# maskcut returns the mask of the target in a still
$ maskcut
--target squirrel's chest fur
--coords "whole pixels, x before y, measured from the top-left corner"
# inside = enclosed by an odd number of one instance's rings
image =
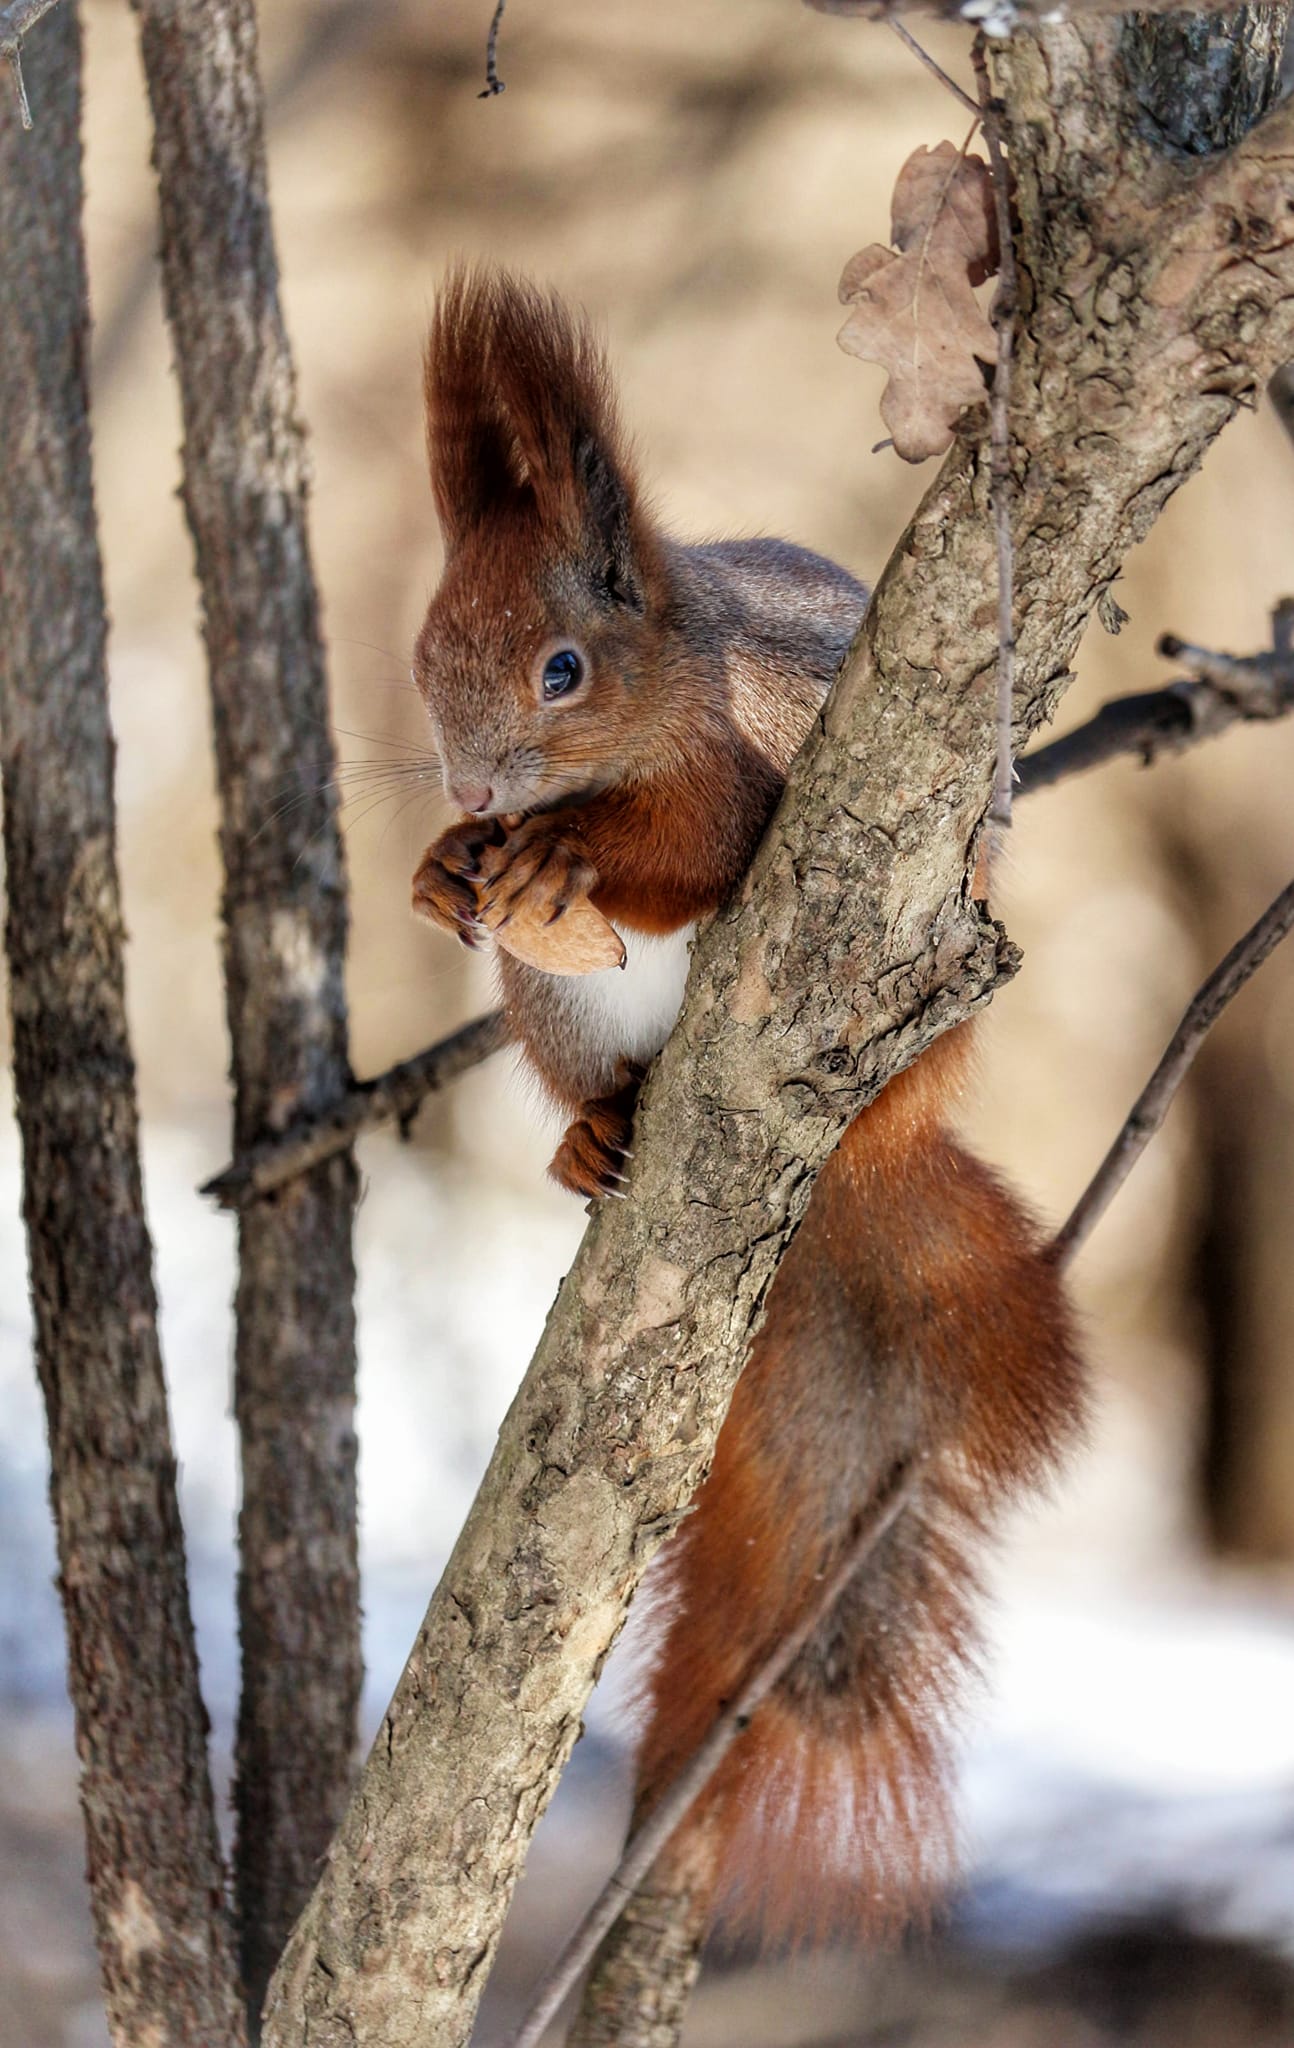
[[[529,1059],[550,1091],[560,1100],[574,1105],[614,1090],[622,1061],[646,1063],[662,1048],[679,1013],[686,984],[695,922],[656,936],[617,924],[626,948],[626,965],[582,976],[557,977],[543,973],[500,953],[497,957],[502,993],[517,1036],[523,1040]]]

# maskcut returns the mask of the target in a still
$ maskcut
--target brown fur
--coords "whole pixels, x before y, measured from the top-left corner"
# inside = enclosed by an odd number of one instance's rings
[[[946,1037],[855,1121],[821,1175],[804,1222],[780,1270],[704,1487],[660,1571],[668,1612],[647,1680],[638,1809],[648,1809],[753,1665],[799,1613],[857,1515],[901,1456],[929,1455],[919,1494],[728,1758],[688,1824],[721,1844],[735,1906],[795,1933],[836,1921],[876,1929],[920,1911],[949,1861],[947,1721],[976,1648],[976,1555],[1004,1503],[1051,1473],[1082,1412],[1081,1379],[1067,1307],[1032,1224],[1013,1197],[945,1129],[965,1061],[966,1032]],[[489,815],[462,820],[429,849],[415,879],[415,906],[470,942],[538,893],[552,916],[580,889],[627,934],[670,934],[719,907],[741,875],[867,599],[862,587],[836,566],[778,541],[680,547],[648,522],[616,422],[606,369],[586,330],[556,301],[502,277],[459,275],[438,310],[428,356],[429,447],[449,559],[417,647],[417,668],[449,782],[490,789]],[[498,956],[512,1028],[549,1093],[575,1115],[553,1167],[558,1179],[585,1193],[613,1187],[627,1145],[637,1078],[628,1051],[584,1028],[573,984]],[[537,682],[548,652],[577,647],[587,676],[574,702],[543,703]]]

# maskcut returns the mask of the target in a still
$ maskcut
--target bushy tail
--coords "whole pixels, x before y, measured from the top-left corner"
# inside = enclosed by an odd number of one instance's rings
[[[916,1490],[695,1806],[687,1826],[717,1849],[722,1916],[776,1936],[813,1940],[835,1932],[880,1936],[926,1914],[953,1867],[950,1785],[954,1717],[977,1656],[978,1559],[1004,1505],[1051,1472],[1082,1418],[1081,1379],[1069,1312],[1034,1225],[990,1172],[920,1114],[931,1076],[903,1077],[857,1120],[819,1180],[808,1214],[781,1270],[703,1489],[662,1565],[656,1591],[663,1627],[645,1685],[647,1716],[639,1757],[638,1812],[645,1813],[701,1741],[722,1705],[811,1603],[814,1586],[839,1558],[851,1528],[902,1457],[923,1454]]]

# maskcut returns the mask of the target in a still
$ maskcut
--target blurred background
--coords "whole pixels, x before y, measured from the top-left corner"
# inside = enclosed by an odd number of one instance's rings
[[[407,654],[439,566],[418,417],[420,344],[439,276],[461,254],[513,263],[586,305],[606,330],[641,459],[663,518],[684,534],[783,533],[874,577],[930,474],[878,453],[881,374],[836,349],[838,272],[856,247],[887,238],[891,185],[915,145],[965,137],[966,115],[884,28],[814,15],[788,0],[512,0],[498,58],[507,93],[480,101],[489,0],[273,0],[262,9],[273,195],[288,312],[315,461],[313,536],[325,607],[353,902],[350,980],[355,1071],[372,1074],[489,1004],[488,969],[410,919],[408,876],[445,815],[434,786],[388,800],[367,769],[410,758],[423,739]],[[967,1881],[938,1937],[898,1956],[762,1966],[732,1955],[706,1977],[689,2038],[704,2043],[1260,2044],[1294,2041],[1294,954],[1271,962],[1218,1029],[1183,1100],[1075,1268],[1100,1398],[1091,1442],[1062,1493],[1015,1529],[999,1569],[994,1662],[969,1735],[963,1797]],[[177,499],[179,422],[157,292],[146,112],[129,10],[89,0],[87,149],[98,496],[108,575],[131,1009],[204,1679],[223,1776],[235,1701],[232,1539],[237,1487],[229,1398],[233,1230],[194,1191],[226,1158],[228,1117],[212,776],[190,549]],[[1249,729],[1147,773],[1125,762],[1021,807],[997,901],[1026,963],[981,1027],[982,1077],[968,1126],[1046,1217],[1060,1220],[1094,1168],[1198,982],[1294,868],[1294,726]],[[361,1147],[361,1471],[370,1730],[384,1704],[584,1218],[542,1179],[551,1141],[504,1057],[427,1107],[408,1148],[380,1135]],[[39,1409],[28,1351],[16,1133],[5,1097],[0,1156],[0,2032],[23,2048],[97,2048],[105,2039],[86,1909]],[[1266,407],[1237,421],[1134,560],[1117,594],[1130,619],[1117,640],[1093,626],[1061,723],[1078,723],[1106,696],[1171,679],[1152,651],[1161,631],[1241,653],[1266,644],[1270,604],[1294,585],[1294,452]],[[614,1666],[569,1780],[539,1838],[480,2034],[494,2040],[612,1854],[624,1813]],[[929,44],[963,77],[966,39],[931,28]]]

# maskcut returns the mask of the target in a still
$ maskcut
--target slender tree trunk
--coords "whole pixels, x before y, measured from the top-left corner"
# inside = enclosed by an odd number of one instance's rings
[[[164,292],[180,385],[184,425],[183,490],[201,585],[221,805],[227,1002],[235,1088],[234,1147],[239,1152],[336,1101],[350,1083],[343,976],[346,918],[344,870],[332,786],[334,768],[317,604],[306,530],[307,473],[268,202],[253,0],[136,0],[155,138]],[[349,1791],[361,1675],[355,1493],[353,1252],[354,1163],[346,1151],[240,1217],[235,1403],[242,1450],[239,1611],[244,1673],[237,1738],[235,1879],[245,1977],[254,2014],[278,1951],[318,1872]]]
[[[0,301],[0,735],[8,896],[6,931],[37,1362],[46,1408],[93,1911],[110,2026],[119,2048],[235,2048],[244,2038],[206,1755],[207,1727],[199,1687],[139,1164],[133,1066],[126,1026],[106,663],[106,621],[92,488],[86,378],[89,321],[81,228],[80,49],[78,10],[67,0],[32,33],[25,53],[35,132],[24,136],[10,103],[0,109],[0,206],[4,257]]]

